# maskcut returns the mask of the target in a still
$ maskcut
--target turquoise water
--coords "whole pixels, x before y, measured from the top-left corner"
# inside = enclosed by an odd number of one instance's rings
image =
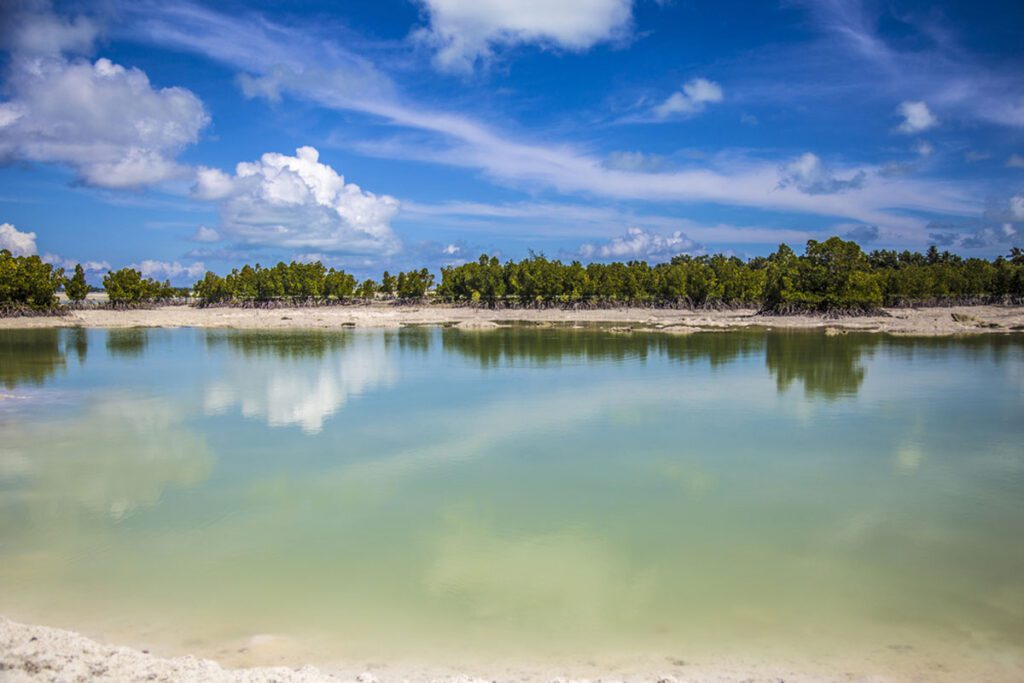
[[[680,336],[530,328],[475,332],[436,328],[270,333],[187,330],[0,330],[0,614],[166,651],[218,655],[260,633],[282,638],[285,660],[327,662],[342,658],[500,656],[583,660],[598,653],[729,654],[822,657],[904,648],[1020,659],[1024,639],[1024,338],[1007,336],[935,340],[817,333],[735,332]]]

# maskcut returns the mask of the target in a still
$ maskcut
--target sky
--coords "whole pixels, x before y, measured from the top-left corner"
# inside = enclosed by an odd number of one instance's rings
[[[697,2],[693,0],[380,0],[360,2],[115,0],[76,2],[0,0],[0,247],[67,267],[82,262],[95,282],[108,268],[137,267],[146,275],[188,285],[208,270],[223,273],[243,263],[316,260],[364,276],[425,266],[435,270],[488,254],[517,259],[536,253],[565,260],[668,260],[675,254],[729,253],[745,258],[839,234],[869,249],[941,247],[969,256],[994,257],[1024,243],[1024,4],[1018,1],[942,2],[811,0]]]

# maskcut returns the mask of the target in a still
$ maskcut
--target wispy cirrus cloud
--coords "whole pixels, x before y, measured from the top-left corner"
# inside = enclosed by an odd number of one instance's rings
[[[922,18],[906,15],[900,17],[906,31],[921,37],[928,47],[913,49],[902,48],[885,39],[879,30],[881,11],[875,4],[857,0],[801,0],[828,38],[827,51],[834,56],[838,47],[844,57],[852,57],[864,89],[896,97],[903,102],[900,112],[905,118],[900,131],[912,133],[934,126],[939,119],[930,106],[973,120],[1016,128],[1024,127],[1024,76],[1018,66],[995,66],[983,64],[957,42],[955,32],[935,22],[933,16]],[[838,72],[833,78],[845,77]]]
[[[891,232],[919,240],[925,239],[924,222],[909,212],[969,215],[979,208],[966,184],[906,178],[887,178],[885,182],[876,182],[878,166],[850,166],[849,174],[864,172],[864,181],[842,193],[815,193],[781,181],[779,160],[723,159],[670,171],[652,173],[608,167],[606,158],[585,147],[521,134],[511,134],[471,116],[433,108],[407,98],[396,84],[376,67],[306,26],[303,30],[279,25],[256,15],[227,15],[186,3],[136,4],[126,9],[133,37],[168,47],[195,52],[240,70],[244,79],[272,80],[274,96],[291,96],[337,111],[360,113],[415,136],[367,140],[356,147],[362,153],[397,159],[412,159],[476,170],[491,181],[519,188],[610,199],[684,203],[710,203],[748,207],[777,212],[800,212],[885,226]],[[250,86],[248,93],[264,95]]]
[[[456,201],[427,204],[403,200],[402,221],[426,225],[441,224],[450,230],[476,233],[486,228],[492,234],[524,237],[536,242],[544,238],[561,238],[574,239],[600,237],[610,240],[621,235],[626,226],[637,226],[646,231],[667,234],[680,230],[690,238],[701,242],[775,246],[782,242],[801,244],[809,239],[822,236],[816,232],[768,225],[734,225],[723,223],[704,223],[681,217],[626,210],[618,207],[530,201],[502,204]]]

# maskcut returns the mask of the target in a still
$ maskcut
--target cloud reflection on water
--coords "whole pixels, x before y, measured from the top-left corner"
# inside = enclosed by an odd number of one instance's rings
[[[258,333],[254,334],[209,334],[206,340],[213,349],[225,344],[231,350],[224,375],[206,386],[203,396],[203,407],[207,414],[218,415],[236,406],[243,417],[264,420],[271,427],[298,426],[307,434],[320,433],[326,419],[340,409],[350,399],[370,390],[392,385],[398,377],[394,355],[389,353],[383,334]]]

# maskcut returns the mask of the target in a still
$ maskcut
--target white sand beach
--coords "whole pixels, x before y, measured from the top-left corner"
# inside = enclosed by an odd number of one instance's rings
[[[479,329],[517,323],[548,324],[607,324],[618,327],[617,331],[658,330],[673,333],[755,327],[794,329],[826,329],[928,336],[1024,332],[1024,307],[998,306],[968,306],[904,309],[888,309],[884,315],[832,319],[821,316],[762,316],[752,309],[722,310],[682,310],[645,308],[559,309],[492,309],[438,305],[376,305],[363,305],[261,309],[214,307],[169,306],[135,310],[86,309],[55,316],[0,318],[0,329],[64,327],[111,328],[136,327],[177,327],[263,329],[326,329],[348,327],[396,327],[406,325],[448,325]]]
[[[74,682],[208,681],[216,683],[311,683],[315,682],[366,683],[412,682],[483,683],[501,681],[527,681],[531,683],[583,683],[640,681],[654,683],[820,683],[839,681],[854,683],[884,683],[988,681],[996,683],[1018,681],[1024,677],[1024,660],[993,653],[950,650],[935,652],[899,644],[850,656],[796,661],[783,658],[767,661],[741,655],[707,659],[639,655],[625,659],[571,663],[510,664],[498,661],[449,666],[389,662],[362,668],[344,664],[317,667],[288,664],[236,668],[192,655],[167,657],[141,650],[102,643],[68,630],[23,624],[0,617],[0,680],[12,683],[49,681]],[[272,637],[256,638],[253,647],[258,648],[261,641],[272,648]]]

